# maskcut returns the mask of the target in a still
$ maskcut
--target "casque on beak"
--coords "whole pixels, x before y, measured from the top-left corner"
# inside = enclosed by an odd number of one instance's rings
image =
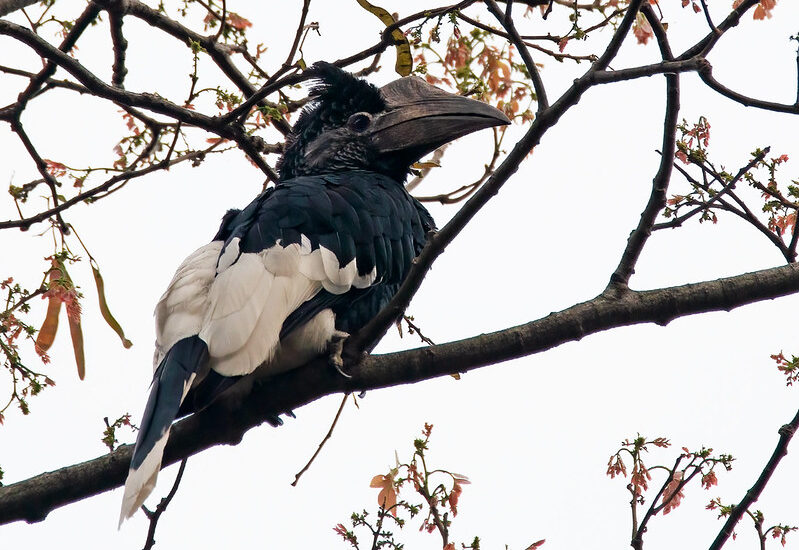
[[[443,144],[474,131],[495,126],[511,124],[509,118],[497,109],[485,103],[465,97],[451,94],[429,84],[419,77],[406,77],[394,81],[382,87],[380,91],[388,106],[388,111],[374,118],[370,133],[372,142],[379,154],[399,154],[413,162]]]

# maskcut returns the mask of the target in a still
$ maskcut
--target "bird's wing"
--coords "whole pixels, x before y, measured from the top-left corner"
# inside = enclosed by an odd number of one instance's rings
[[[228,377],[247,375],[262,365],[272,374],[296,366],[297,357],[312,357],[323,352],[335,329],[336,314],[351,320],[344,325],[352,330],[377,312],[386,299],[383,292],[375,299],[375,288],[394,289],[404,276],[424,237],[425,228],[412,202],[400,185],[388,178],[368,173],[351,173],[334,176],[298,178],[261,195],[242,211],[226,217],[216,239],[185,259],[156,308],[156,373],[132,461],[123,502],[122,519],[131,516],[153,488],[170,428],[190,387],[203,379],[209,369]],[[291,350],[292,364],[280,363],[280,339],[302,329],[299,345],[309,348],[304,353]],[[203,398],[207,401],[227,385],[220,384]]]

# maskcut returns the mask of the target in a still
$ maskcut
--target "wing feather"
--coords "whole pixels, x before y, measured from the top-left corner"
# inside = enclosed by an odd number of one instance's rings
[[[223,241],[212,241],[189,255],[178,268],[167,289],[160,299],[155,309],[156,341],[154,360],[154,370],[160,364],[165,354],[175,343],[184,338],[195,335],[200,331],[206,310],[206,299],[209,289],[215,278],[217,260],[223,245]]]

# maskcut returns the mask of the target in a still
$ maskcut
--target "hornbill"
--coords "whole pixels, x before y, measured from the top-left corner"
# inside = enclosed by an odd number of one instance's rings
[[[399,78],[380,89],[330,64],[321,62],[312,66],[317,82],[310,92],[312,101],[299,116],[278,163],[279,182],[241,210],[227,211],[213,240],[185,258],[156,307],[155,373],[133,454],[124,492],[120,523],[136,511],[154,487],[171,425],[176,418],[199,410],[242,377],[267,377],[295,368],[327,352],[339,368],[341,341],[367,323],[395,294],[426,241],[426,234],[436,227],[428,211],[405,190],[403,183],[413,163],[445,143],[476,130],[509,123],[507,116],[487,104],[445,92],[416,77]]]

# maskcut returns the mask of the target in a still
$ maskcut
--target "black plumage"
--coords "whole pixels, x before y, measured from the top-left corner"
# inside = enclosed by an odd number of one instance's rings
[[[202,409],[243,376],[270,377],[341,346],[331,345],[367,324],[395,295],[435,224],[426,209],[405,191],[403,183],[411,164],[440,145],[472,131],[509,122],[499,111],[482,103],[443,92],[415,77],[397,80],[379,89],[327,63],[318,63],[311,68],[319,81],[311,90],[312,101],[299,116],[278,166],[281,181],[240,210],[228,210],[213,240],[183,261],[156,309],[156,372],[140,429],[125,490],[121,519],[131,516],[153,488],[170,427],[175,418]],[[342,359],[333,353],[330,361],[339,367]]]

